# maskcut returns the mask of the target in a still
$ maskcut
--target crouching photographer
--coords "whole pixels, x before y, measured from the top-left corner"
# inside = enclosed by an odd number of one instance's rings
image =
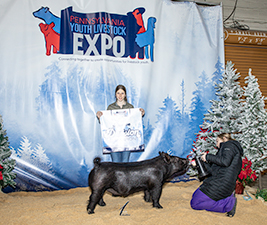
[[[203,180],[203,182],[197,190],[193,193],[192,198],[190,203],[192,208],[196,210],[204,210],[216,212],[227,213],[226,215],[230,217],[234,216],[236,209],[237,200],[234,193],[236,182],[237,177],[241,170],[242,164],[242,160],[243,150],[239,142],[231,138],[231,134],[223,133],[218,135],[216,141],[216,147],[219,149],[215,155],[205,153],[201,155],[201,160],[205,162],[205,166],[210,173],[210,175]]]

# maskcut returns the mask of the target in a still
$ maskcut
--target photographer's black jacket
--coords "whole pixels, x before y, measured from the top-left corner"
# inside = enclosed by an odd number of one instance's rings
[[[238,141],[232,140],[228,141],[220,144],[220,148],[216,154],[217,155],[209,154],[206,155],[206,162],[207,160],[206,166],[211,174],[211,176],[205,179],[199,189],[205,194],[212,199],[216,201],[223,199],[229,196],[233,193],[236,184],[236,180],[241,170],[242,162],[243,150],[241,146]]]

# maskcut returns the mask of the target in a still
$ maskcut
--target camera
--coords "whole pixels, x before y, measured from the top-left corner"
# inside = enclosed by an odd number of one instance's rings
[[[201,156],[198,156],[195,152],[195,156],[192,160],[191,165],[193,168],[193,169],[197,169],[198,175],[197,175],[199,180],[201,181],[205,179],[206,177],[210,175],[210,174],[206,168],[205,165],[206,164],[202,161]],[[193,163],[195,160],[195,165],[193,165]]]

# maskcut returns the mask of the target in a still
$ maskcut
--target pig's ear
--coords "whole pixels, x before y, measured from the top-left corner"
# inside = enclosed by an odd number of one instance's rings
[[[168,164],[170,164],[170,157],[171,159],[170,155],[169,155],[166,153],[162,153],[162,157],[163,157],[165,162]]]

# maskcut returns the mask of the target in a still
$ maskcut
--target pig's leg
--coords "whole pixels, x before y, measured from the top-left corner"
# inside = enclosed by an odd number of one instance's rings
[[[164,208],[159,204],[159,200],[162,192],[162,185],[155,185],[153,189],[151,189],[150,193],[152,198],[153,206],[153,207],[160,208]]]
[[[102,198],[103,196],[102,191],[92,191],[92,193],[89,198],[89,202],[87,206],[87,210],[88,214],[93,214],[97,203],[99,204],[102,203],[100,204],[104,203],[103,199]]]
[[[151,196],[149,190],[145,190],[144,193],[144,200],[147,202],[152,202]]]

